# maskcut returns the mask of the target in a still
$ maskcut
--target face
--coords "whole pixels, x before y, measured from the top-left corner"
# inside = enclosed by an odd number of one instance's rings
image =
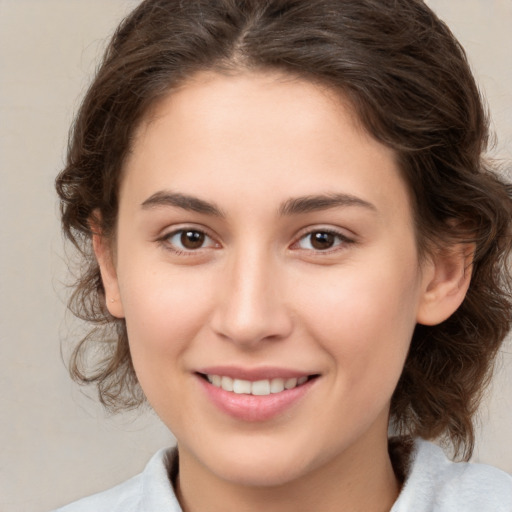
[[[113,266],[98,252],[111,313],[126,319],[130,348],[138,379],[150,403],[178,440],[181,459],[222,480],[253,485],[281,484],[365,453],[386,442],[390,399],[401,372],[432,273],[419,265],[410,201],[392,152],[368,136],[358,125],[349,106],[332,92],[302,80],[274,74],[242,74],[230,77],[204,73],[197,76],[157,105],[137,132],[135,143],[124,168]]]

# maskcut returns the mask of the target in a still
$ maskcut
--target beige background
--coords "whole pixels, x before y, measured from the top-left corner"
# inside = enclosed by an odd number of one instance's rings
[[[42,512],[82,496],[108,487],[139,471],[155,450],[172,442],[171,436],[151,413],[108,418],[99,406],[70,382],[60,356],[60,340],[70,338],[69,331],[80,329],[64,312],[66,270],[52,181],[62,164],[68,126],[107,37],[124,14],[138,2],[131,0],[0,0],[0,376],[0,512]],[[431,4],[447,22],[465,45],[480,83],[488,96],[500,142],[496,154],[512,158],[512,45],[510,37],[512,22],[512,0],[430,0]],[[502,369],[481,415],[482,428],[475,459],[488,462],[512,472],[512,347],[504,349]]]

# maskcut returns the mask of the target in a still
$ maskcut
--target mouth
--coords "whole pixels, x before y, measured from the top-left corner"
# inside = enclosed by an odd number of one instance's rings
[[[196,369],[195,374],[209,402],[213,404],[217,410],[238,421],[250,423],[272,421],[291,417],[284,413],[300,406],[314,391],[321,376],[319,373],[310,373],[298,370],[272,366],[252,368],[233,366],[212,366],[207,368]]]
[[[318,374],[283,378],[279,377],[270,379],[248,380],[235,378],[225,375],[197,373],[199,376],[215,387],[234,394],[238,394],[258,396],[265,396],[282,393],[302,386],[319,376]]]

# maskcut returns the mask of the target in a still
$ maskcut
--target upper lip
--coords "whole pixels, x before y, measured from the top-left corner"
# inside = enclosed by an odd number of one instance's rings
[[[276,378],[281,378],[285,379],[290,378],[298,378],[306,376],[316,375],[318,373],[301,371],[300,370],[269,366],[263,367],[248,368],[231,366],[213,366],[198,369],[197,373],[208,375],[215,375],[231,377],[231,378],[251,381],[266,380],[270,380]]]

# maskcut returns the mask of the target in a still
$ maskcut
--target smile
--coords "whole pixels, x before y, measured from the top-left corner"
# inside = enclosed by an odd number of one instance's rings
[[[263,396],[280,393],[286,390],[290,390],[302,385],[307,382],[310,377],[304,376],[297,378],[280,378],[266,379],[254,381],[232,378],[228,376],[214,375],[208,374],[204,376],[212,385],[225,391],[237,394],[243,394],[259,396]]]
[[[252,370],[228,367],[217,367],[195,372],[203,390],[211,403],[220,411],[237,420],[245,422],[261,422],[280,417],[284,412],[301,403],[304,398],[312,392],[320,378],[320,374],[307,374],[283,369],[269,368]]]

